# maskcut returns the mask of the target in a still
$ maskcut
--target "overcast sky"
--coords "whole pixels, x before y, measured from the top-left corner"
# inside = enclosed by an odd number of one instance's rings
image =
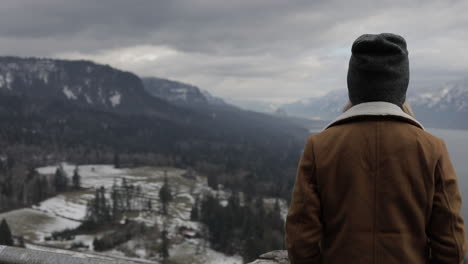
[[[448,81],[468,77],[468,1],[435,0],[407,1],[393,1],[273,0],[163,0],[2,0],[0,8],[0,55],[34,56],[73,59],[88,59],[133,72],[141,76],[154,76],[173,79],[196,85],[218,96],[232,100],[250,99],[277,102],[285,102],[320,95],[334,89],[346,89],[346,76],[351,44],[360,34],[388,32],[398,33],[407,40],[410,57],[411,78],[410,89],[435,88]]]

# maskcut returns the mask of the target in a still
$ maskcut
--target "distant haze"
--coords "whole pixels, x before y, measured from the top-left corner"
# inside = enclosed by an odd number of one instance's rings
[[[34,56],[92,60],[136,73],[141,76],[155,76],[183,81],[200,87],[229,100],[259,100],[265,102],[289,102],[299,99],[322,95],[331,90],[346,88],[346,76],[351,44],[360,34],[367,33],[393,32],[403,35],[407,40],[410,53],[411,77],[411,89],[419,90],[440,87],[443,83],[465,77],[468,69],[468,55],[466,51],[468,18],[468,2],[455,0],[439,1],[387,1],[383,4],[378,4],[374,1],[336,1],[324,0],[314,1],[254,0],[236,1],[190,0],[153,1],[137,0],[84,0],[80,1],[48,0],[35,1],[25,0],[3,0],[0,12],[0,55]]]

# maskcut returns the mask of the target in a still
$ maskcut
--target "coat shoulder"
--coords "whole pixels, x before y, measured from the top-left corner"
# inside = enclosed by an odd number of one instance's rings
[[[332,126],[318,133],[309,135],[307,139],[308,145],[318,145],[323,144],[327,145],[334,144],[342,140],[347,141],[346,138],[354,139],[360,135],[364,135],[374,129],[377,123],[376,120],[386,121],[383,124],[386,130],[390,131],[397,141],[398,135],[403,136],[407,139],[414,139],[411,141],[416,141],[428,147],[436,156],[440,155],[445,147],[444,140],[413,124],[399,120],[388,118],[363,119],[358,122],[347,122]]]

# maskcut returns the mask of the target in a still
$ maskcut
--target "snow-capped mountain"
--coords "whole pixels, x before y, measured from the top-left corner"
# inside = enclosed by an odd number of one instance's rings
[[[429,93],[424,93],[411,97],[410,97],[409,101],[414,108],[429,109],[436,112],[443,112],[466,113],[468,112],[468,78],[462,80],[450,82],[445,84],[442,89],[435,92]]]
[[[195,86],[175,81],[160,78],[152,77],[146,77],[142,79],[145,90],[154,96],[174,103],[181,104],[201,104],[224,105],[225,103],[222,98],[215,97],[208,92],[209,91],[202,90]]]
[[[298,101],[293,103],[283,105],[279,108],[284,111],[289,115],[301,117],[309,119],[324,120],[331,120],[335,118],[342,110],[348,99],[347,96],[347,90],[335,90],[337,91],[332,91],[321,97],[316,97],[304,99]]]
[[[279,108],[280,104],[278,103],[253,100],[247,100],[233,99],[228,101],[230,103],[239,107],[243,109],[264,113],[270,113],[268,114],[275,113]]]
[[[429,127],[456,128],[468,129],[468,120],[467,116],[468,112],[468,79],[462,79],[460,80],[447,83],[440,90],[429,93],[423,93],[410,97],[409,96],[409,101],[414,110],[416,117]]]
[[[156,105],[163,106],[168,104],[147,95],[138,76],[128,72],[121,71],[106,65],[101,65],[88,61],[73,61],[37,58],[0,57],[0,92],[7,94],[25,95],[29,97],[50,100],[66,101],[73,104],[90,108],[115,112],[135,113],[146,112],[161,112],[160,109],[155,109]],[[157,104],[153,103],[156,99]]]
[[[466,115],[468,114],[468,78],[457,81],[448,82],[440,89],[433,92],[429,92],[418,90],[408,91],[408,101],[412,107],[418,120],[428,127],[455,128],[468,128],[468,119]],[[321,97],[303,99],[293,103],[283,105],[279,108],[291,116],[296,116],[310,119],[331,120],[340,114],[348,99],[347,90],[339,90],[333,91]]]

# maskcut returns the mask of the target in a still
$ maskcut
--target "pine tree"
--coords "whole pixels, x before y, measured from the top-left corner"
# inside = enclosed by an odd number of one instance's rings
[[[121,201],[121,196],[117,187],[115,180],[112,186],[111,194],[112,206],[112,217],[114,220],[118,218],[120,215],[122,210]]]
[[[159,192],[159,197],[162,204],[162,213],[165,215],[167,215],[168,210],[167,209],[169,203],[172,199],[172,196],[168,180],[166,170],[164,173],[164,183]]]
[[[99,189],[96,189],[95,191],[95,195],[94,199],[88,202],[87,209],[86,219],[89,221],[96,223],[99,223],[100,219],[100,198]]]
[[[143,206],[141,200],[142,190],[140,185],[138,185],[136,186],[135,200],[135,209],[140,211],[143,210]]]
[[[216,174],[214,173],[208,173],[207,176],[207,183],[209,187],[215,190],[218,190],[218,178]]]
[[[254,260],[262,253],[259,248],[260,242],[256,237],[250,236],[244,243],[242,252],[241,253],[243,259],[245,263],[247,263]]]
[[[243,189],[244,193],[245,203],[248,204],[254,199],[256,193],[255,188],[256,184],[255,186],[256,179],[255,178],[255,174],[249,173],[251,174],[246,175],[244,179],[244,185]]]
[[[153,208],[152,201],[151,199],[148,199],[147,204],[147,209],[151,212]]]
[[[112,220],[112,219],[111,210],[109,203],[105,196],[105,189],[102,185],[100,188],[95,190],[95,198],[88,202],[87,206],[86,215],[86,220],[95,224],[100,224],[108,222]]]
[[[190,216],[190,220],[193,221],[198,221],[199,219],[199,208],[198,210],[199,204],[199,199],[197,195],[197,199],[196,197],[195,202],[192,208]]]
[[[122,198],[124,202],[123,209],[125,211],[131,210],[130,209],[130,189],[128,184],[126,178],[122,178],[121,181],[121,189],[123,189],[123,196]]]
[[[38,176],[36,179],[36,189],[34,197],[34,203],[39,203],[44,197],[45,199],[45,193],[46,186],[44,185],[44,181],[43,181],[41,176]]]
[[[79,170],[77,165],[74,170],[74,173],[72,179],[73,188],[78,190],[79,189],[81,188],[81,177],[78,170]]]
[[[167,237],[167,232],[165,228],[164,228],[161,234],[162,236],[161,240],[162,240],[160,251],[160,255],[163,260],[163,263],[165,263],[169,257],[169,241]]]
[[[60,172],[59,168],[57,168],[55,172],[53,180],[54,180],[54,186],[57,192],[60,192],[62,188],[62,178],[61,180],[62,174]]]
[[[120,157],[118,153],[115,153],[114,156],[114,168],[121,168],[120,159]]]
[[[7,158],[7,169],[10,170],[15,166],[16,162],[14,158],[12,156],[8,155]]]
[[[60,165],[56,170],[54,177],[54,185],[57,192],[61,192],[66,191],[68,184],[68,179],[65,171],[62,165]]]
[[[105,196],[105,189],[102,185],[99,190],[99,197],[100,195],[99,202],[100,202],[99,206],[99,210],[100,214],[99,215],[100,222],[106,222],[110,220],[111,219],[110,214],[110,209],[108,205],[108,202]]]
[[[2,219],[1,223],[0,224],[0,245],[13,246],[13,240],[12,236],[11,231],[7,222],[5,219]]]

